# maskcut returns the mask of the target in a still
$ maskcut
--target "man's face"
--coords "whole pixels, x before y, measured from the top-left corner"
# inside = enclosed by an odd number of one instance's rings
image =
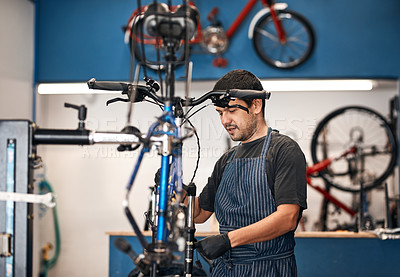
[[[249,107],[242,99],[236,99],[229,102],[229,105],[233,105],[237,104],[249,108],[249,113],[239,108],[226,108],[216,107],[217,112],[219,113],[221,122],[224,127],[227,131],[233,141],[237,141],[246,142],[251,141],[252,137],[256,131],[257,122],[256,121],[256,116],[254,113],[253,104]]]

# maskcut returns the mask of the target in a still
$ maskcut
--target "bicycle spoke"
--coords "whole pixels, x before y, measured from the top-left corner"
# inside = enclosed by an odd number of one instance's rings
[[[279,42],[279,38],[275,35],[271,34],[273,33],[268,32],[265,30],[261,28],[257,28],[256,31],[258,33],[264,36],[265,37],[267,37],[273,41],[275,41]]]
[[[266,48],[267,50],[268,48],[268,51],[272,53],[281,48],[282,45],[281,44],[279,41],[267,41],[265,42]]]
[[[286,38],[287,42],[294,42],[306,47],[307,47],[308,43],[306,40],[302,40],[297,37],[291,36],[292,37],[288,37]]]
[[[302,33],[306,33],[305,30],[305,28],[295,22],[291,21],[291,23],[290,24],[287,20],[283,20],[281,21],[287,36],[297,36],[299,33],[300,35],[299,31],[304,30]],[[291,27],[289,26],[292,25]]]
[[[282,61],[286,60],[284,59],[286,50],[285,52],[285,48],[286,49],[284,46],[280,48],[281,52],[280,50],[279,60]]]
[[[297,45],[287,43],[286,45],[293,53],[299,55],[297,56],[301,56],[303,52],[301,48],[296,46]]]

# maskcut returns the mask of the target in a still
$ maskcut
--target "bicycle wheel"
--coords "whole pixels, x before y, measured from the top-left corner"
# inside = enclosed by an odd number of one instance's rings
[[[280,41],[271,13],[268,13],[261,17],[254,27],[253,40],[254,47],[259,57],[268,64],[278,68],[287,69],[293,68],[301,64],[308,59],[312,52],[315,42],[314,33],[310,24],[304,17],[295,12],[287,10],[276,11],[278,17],[286,34],[286,42],[282,43]]]
[[[133,53],[137,61],[149,68],[155,70],[164,70],[166,66],[166,61],[167,49],[163,45],[161,39],[149,36],[143,29],[143,20],[144,19],[140,18],[133,24],[132,29],[132,35],[130,36],[129,43],[131,54]],[[177,49],[176,53],[176,61],[175,66],[178,66],[184,64],[185,54],[184,47],[183,45]]]
[[[328,158],[334,159],[328,168],[318,173],[321,177],[333,186],[341,190],[351,192],[359,192],[362,183],[365,190],[368,190],[378,186],[392,173],[397,159],[397,145],[395,137],[389,125],[383,116],[371,109],[359,106],[348,106],[334,111],[326,116],[317,126],[312,138],[311,149],[312,159],[315,164]],[[347,150],[347,154],[343,155]]]

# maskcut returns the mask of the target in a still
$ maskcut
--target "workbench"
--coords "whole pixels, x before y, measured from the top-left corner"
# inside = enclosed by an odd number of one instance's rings
[[[374,277],[385,276],[400,276],[400,267],[397,265],[400,260],[400,240],[380,240],[376,234],[369,232],[361,232],[357,233],[344,231],[342,232],[297,232],[295,236],[296,243],[295,252],[299,277],[327,276],[331,277],[356,276],[369,276]],[[133,263],[128,256],[115,248],[113,244],[114,240],[118,237],[123,237],[131,244],[133,249],[138,253],[142,252],[140,245],[133,232],[108,232],[109,240],[109,277],[120,276],[126,277],[134,267]],[[217,234],[215,233],[196,233],[196,238],[200,239],[206,236]],[[210,270],[207,264],[198,254],[197,256],[201,260],[204,270]],[[151,232],[144,232],[146,239],[151,240]]]

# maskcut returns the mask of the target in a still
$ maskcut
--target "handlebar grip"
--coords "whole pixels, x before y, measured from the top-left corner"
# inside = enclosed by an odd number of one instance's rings
[[[251,90],[238,90],[232,89],[230,90],[229,91],[229,95],[236,98],[249,99],[264,99],[268,100],[270,97],[271,93],[264,90],[263,91]]]
[[[152,98],[157,100],[157,97],[152,94],[149,90],[149,87],[141,85],[136,85],[129,83],[120,82],[106,81],[97,81],[94,77],[87,82],[89,89],[93,89],[113,91],[121,91],[122,94],[128,95],[128,100],[117,98],[107,101],[107,105],[114,102],[118,101],[129,102],[127,101],[134,102],[139,102],[143,101],[146,96],[152,97]],[[156,85],[153,85],[152,89],[155,89]],[[133,99],[133,95],[136,97]]]
[[[106,81],[96,81],[96,79],[94,77],[87,82],[89,89],[107,90],[112,91],[118,91],[127,92],[131,90],[133,85],[129,83],[118,82]]]

